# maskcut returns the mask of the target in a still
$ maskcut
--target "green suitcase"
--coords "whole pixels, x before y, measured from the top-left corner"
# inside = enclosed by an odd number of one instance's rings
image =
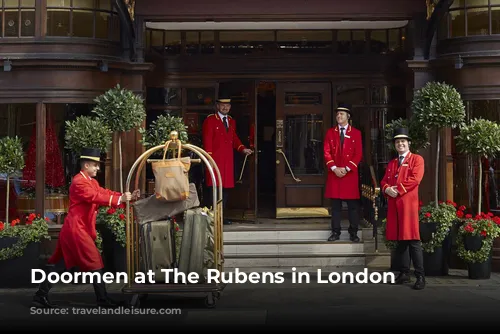
[[[174,223],[170,220],[161,220],[142,224],[140,228],[140,236],[141,256],[142,270],[146,273],[150,270],[154,272],[154,278],[156,283],[165,283],[165,273],[160,270],[163,269],[172,269],[176,267],[176,262],[174,234]]]

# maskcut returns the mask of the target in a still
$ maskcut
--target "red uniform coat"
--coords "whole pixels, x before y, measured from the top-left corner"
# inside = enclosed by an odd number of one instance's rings
[[[116,192],[105,189],[99,186],[98,181],[89,177],[81,172],[74,176],[69,191],[69,210],[60,233],[55,252],[49,260],[49,264],[55,264],[64,258],[65,264],[67,269],[77,266],[81,272],[98,270],[104,267],[101,256],[95,244],[96,234],[96,221],[97,211],[99,206],[117,206],[121,193]]]
[[[229,130],[226,131],[223,121],[217,113],[208,116],[203,123],[203,146],[205,151],[211,155],[218,167],[220,172],[223,184],[223,188],[234,188],[234,149],[240,152],[246,148],[242,143],[236,133],[236,121],[228,115]],[[206,186],[212,186],[212,181],[208,169],[206,169]],[[217,175],[215,175],[216,179],[217,182]]]
[[[420,240],[419,227],[419,186],[424,174],[424,160],[420,155],[409,152],[398,169],[398,158],[393,159],[389,163],[384,176],[381,182],[381,190],[388,199],[388,207],[386,229],[386,240]],[[400,194],[395,198],[388,196],[384,191],[391,186],[397,186],[397,190]]]
[[[325,193],[325,198],[346,199],[360,199],[358,166],[362,159],[362,141],[361,132],[357,129],[349,125],[345,133],[343,147],[340,142],[340,131],[338,126],[329,129],[325,137],[324,144],[324,160],[328,169],[328,174]],[[347,167],[351,170],[344,177],[340,178],[330,169],[334,166],[338,168]]]

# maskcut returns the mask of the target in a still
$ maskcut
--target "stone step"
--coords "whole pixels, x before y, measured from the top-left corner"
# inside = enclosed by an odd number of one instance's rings
[[[358,253],[364,253],[364,245],[362,242],[356,243],[341,241],[334,242],[320,241],[304,242],[290,241],[281,242],[271,241],[269,242],[237,243],[237,242],[224,244],[224,252],[225,256],[239,255],[252,256],[268,255],[272,256],[291,255],[303,254],[316,255],[349,254]]]
[[[277,242],[284,241],[288,242],[317,241],[326,241],[332,233],[328,230],[260,230],[262,231],[254,230],[240,230],[234,231],[228,230],[230,231],[224,231],[224,243],[232,243],[237,242],[241,243],[266,242]],[[340,241],[349,241],[349,235],[346,231],[340,234]],[[367,234],[366,232],[360,230],[357,234],[360,239],[362,240],[366,238]]]
[[[283,255],[278,256],[274,255],[225,255],[224,266],[228,271],[232,268],[238,268],[252,271],[256,268],[274,268],[281,271],[295,267],[298,268],[309,268],[314,271],[319,268],[338,267],[365,266],[365,255],[362,253],[346,253],[342,254],[327,254],[319,255],[305,254]]]

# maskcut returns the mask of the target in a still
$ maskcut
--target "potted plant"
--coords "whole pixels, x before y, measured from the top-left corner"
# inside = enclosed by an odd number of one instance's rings
[[[6,179],[6,193],[5,216],[5,221],[8,222],[9,220],[9,213],[10,207],[9,203],[10,195],[10,180],[13,175],[23,169],[25,165],[23,149],[21,139],[17,137],[7,137],[0,138],[0,174],[5,175]]]
[[[485,217],[491,217],[491,215],[486,216],[482,212],[482,158],[489,158],[497,156],[500,151],[500,124],[484,119],[472,119],[469,124],[461,126],[459,134],[455,137],[457,149],[462,153],[472,155],[478,163],[478,198],[476,216],[476,221],[472,224],[470,218],[461,226],[458,241],[457,239],[458,254],[468,265],[470,278],[488,278],[489,274],[487,269],[491,264],[491,257],[483,257],[488,250],[491,235],[494,235],[493,230],[482,229],[492,221],[486,222]],[[467,249],[460,249],[464,245],[473,245],[476,239],[476,245],[480,245],[479,240],[483,237],[481,249],[472,246]],[[488,233],[487,237],[478,235],[478,231]],[[472,256],[469,252],[479,252],[477,256]],[[495,218],[495,223],[499,220]],[[494,236],[491,242],[493,243]]]
[[[491,214],[483,214],[477,214],[474,218],[466,218],[459,229],[459,236],[457,239],[457,252],[459,257],[467,263],[468,271],[468,277],[471,279],[489,279],[491,275],[492,255],[492,247],[494,239],[500,235],[500,217],[496,217]]]
[[[123,193],[123,170],[122,147],[122,138],[123,132],[127,132],[142,125],[146,117],[144,102],[141,96],[135,94],[131,91],[120,87],[120,85],[117,85],[113,88],[108,90],[103,94],[95,98],[93,102],[97,103],[91,112],[95,114],[114,132],[118,132],[118,144],[120,168],[119,167],[120,177],[120,192]]]
[[[126,263],[126,208],[123,202],[119,207],[115,208],[111,207],[100,207],[97,214],[96,223],[100,227],[99,229],[102,240],[106,240],[101,245],[105,263],[106,271],[113,272],[127,272]]]
[[[385,137],[389,151],[396,152],[393,140],[393,135],[394,129],[399,128],[406,128],[409,130],[409,134],[412,139],[411,142],[411,151],[416,153],[422,149],[426,149],[430,145],[428,137],[428,131],[421,123],[416,120],[414,114],[409,120],[400,118],[394,120],[386,125],[385,130]]]
[[[189,139],[187,130],[188,126],[186,126],[182,117],[178,117],[167,114],[168,115],[159,115],[156,120],[152,121],[148,129],[144,128],[140,128],[139,131],[142,136],[141,143],[148,149],[159,145],[163,145],[170,137],[170,133],[173,131],[177,131],[179,140],[183,143],[187,143]],[[161,151],[156,151],[154,155],[161,155]]]
[[[103,153],[107,151],[112,142],[112,130],[98,118],[87,116],[81,116],[72,121],[66,121],[65,128],[66,126],[65,139],[65,148],[73,152],[75,165],[79,172],[79,167],[77,166],[76,161],[82,149],[88,147],[100,149]]]
[[[39,267],[40,243],[46,239],[50,239],[48,231],[48,218],[43,218],[39,215],[32,213],[26,217],[25,225],[20,225],[20,219],[15,219],[10,223],[4,222],[0,222],[0,274],[0,287],[5,288],[26,287],[31,285],[31,269]]]
[[[462,153],[472,155],[478,163],[479,172],[478,173],[478,204],[477,212],[478,214],[482,212],[482,178],[483,174],[482,167],[482,159],[494,157],[500,153],[500,124],[484,119],[472,119],[468,125],[463,124],[460,128],[460,133],[455,137],[457,149]]]
[[[422,127],[430,131],[435,131],[437,136],[436,140],[435,171],[435,175],[434,204],[436,209],[438,208],[439,198],[439,163],[441,144],[441,130],[445,128],[456,128],[462,125],[465,119],[465,108],[459,92],[453,87],[445,83],[433,82],[428,82],[425,86],[416,91],[411,105],[414,119]]]
[[[449,200],[445,202],[438,202],[437,208],[435,203],[431,202],[427,205],[421,207],[419,215],[419,220],[420,226],[424,225],[429,228],[420,228],[420,235],[422,243],[424,263],[424,269],[427,276],[444,276],[448,274],[449,265],[448,259],[451,249],[451,239],[450,232],[454,222],[458,219],[459,215],[457,208],[457,204]]]
[[[148,128],[139,128],[139,131],[142,136],[141,143],[145,146],[146,150],[160,145],[164,145],[170,138],[171,131],[177,131],[179,140],[183,143],[187,143],[189,139],[187,130],[188,126],[186,126],[182,117],[178,117],[168,114],[164,115],[159,115],[156,120],[152,121]],[[191,168],[189,172],[190,174],[190,179],[199,179],[203,176],[200,172],[201,166],[198,168]],[[154,152],[151,156],[158,159],[163,157],[163,151],[159,150]],[[154,180],[148,180],[148,188],[150,189],[154,188]],[[193,157],[194,153],[190,152],[190,156]],[[170,157],[170,156],[168,151],[166,157]],[[197,170],[199,174],[195,174]],[[147,168],[151,168],[148,165]]]

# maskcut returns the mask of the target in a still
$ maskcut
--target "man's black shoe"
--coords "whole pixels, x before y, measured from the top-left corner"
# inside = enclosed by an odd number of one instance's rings
[[[334,231],[328,239],[328,241],[334,241],[339,240],[339,234],[336,233]]]
[[[43,296],[35,295],[33,298],[33,304],[35,307],[42,308],[57,308],[58,306],[50,302],[47,296]]]
[[[400,273],[395,280],[394,284],[397,285],[408,283],[412,282],[411,281],[410,278],[407,274],[403,273]]]
[[[350,234],[350,239],[352,242],[356,242],[356,243],[360,241],[359,236],[358,238],[357,234]]]
[[[417,290],[421,290],[425,288],[426,283],[425,282],[425,278],[423,276],[419,276],[418,278],[417,276],[417,281],[415,283],[413,287],[413,289]]]
[[[105,299],[101,299],[97,300],[97,306],[107,308],[115,308],[121,306],[126,306],[126,302],[124,301],[116,301],[110,298],[111,297],[106,297]]]

